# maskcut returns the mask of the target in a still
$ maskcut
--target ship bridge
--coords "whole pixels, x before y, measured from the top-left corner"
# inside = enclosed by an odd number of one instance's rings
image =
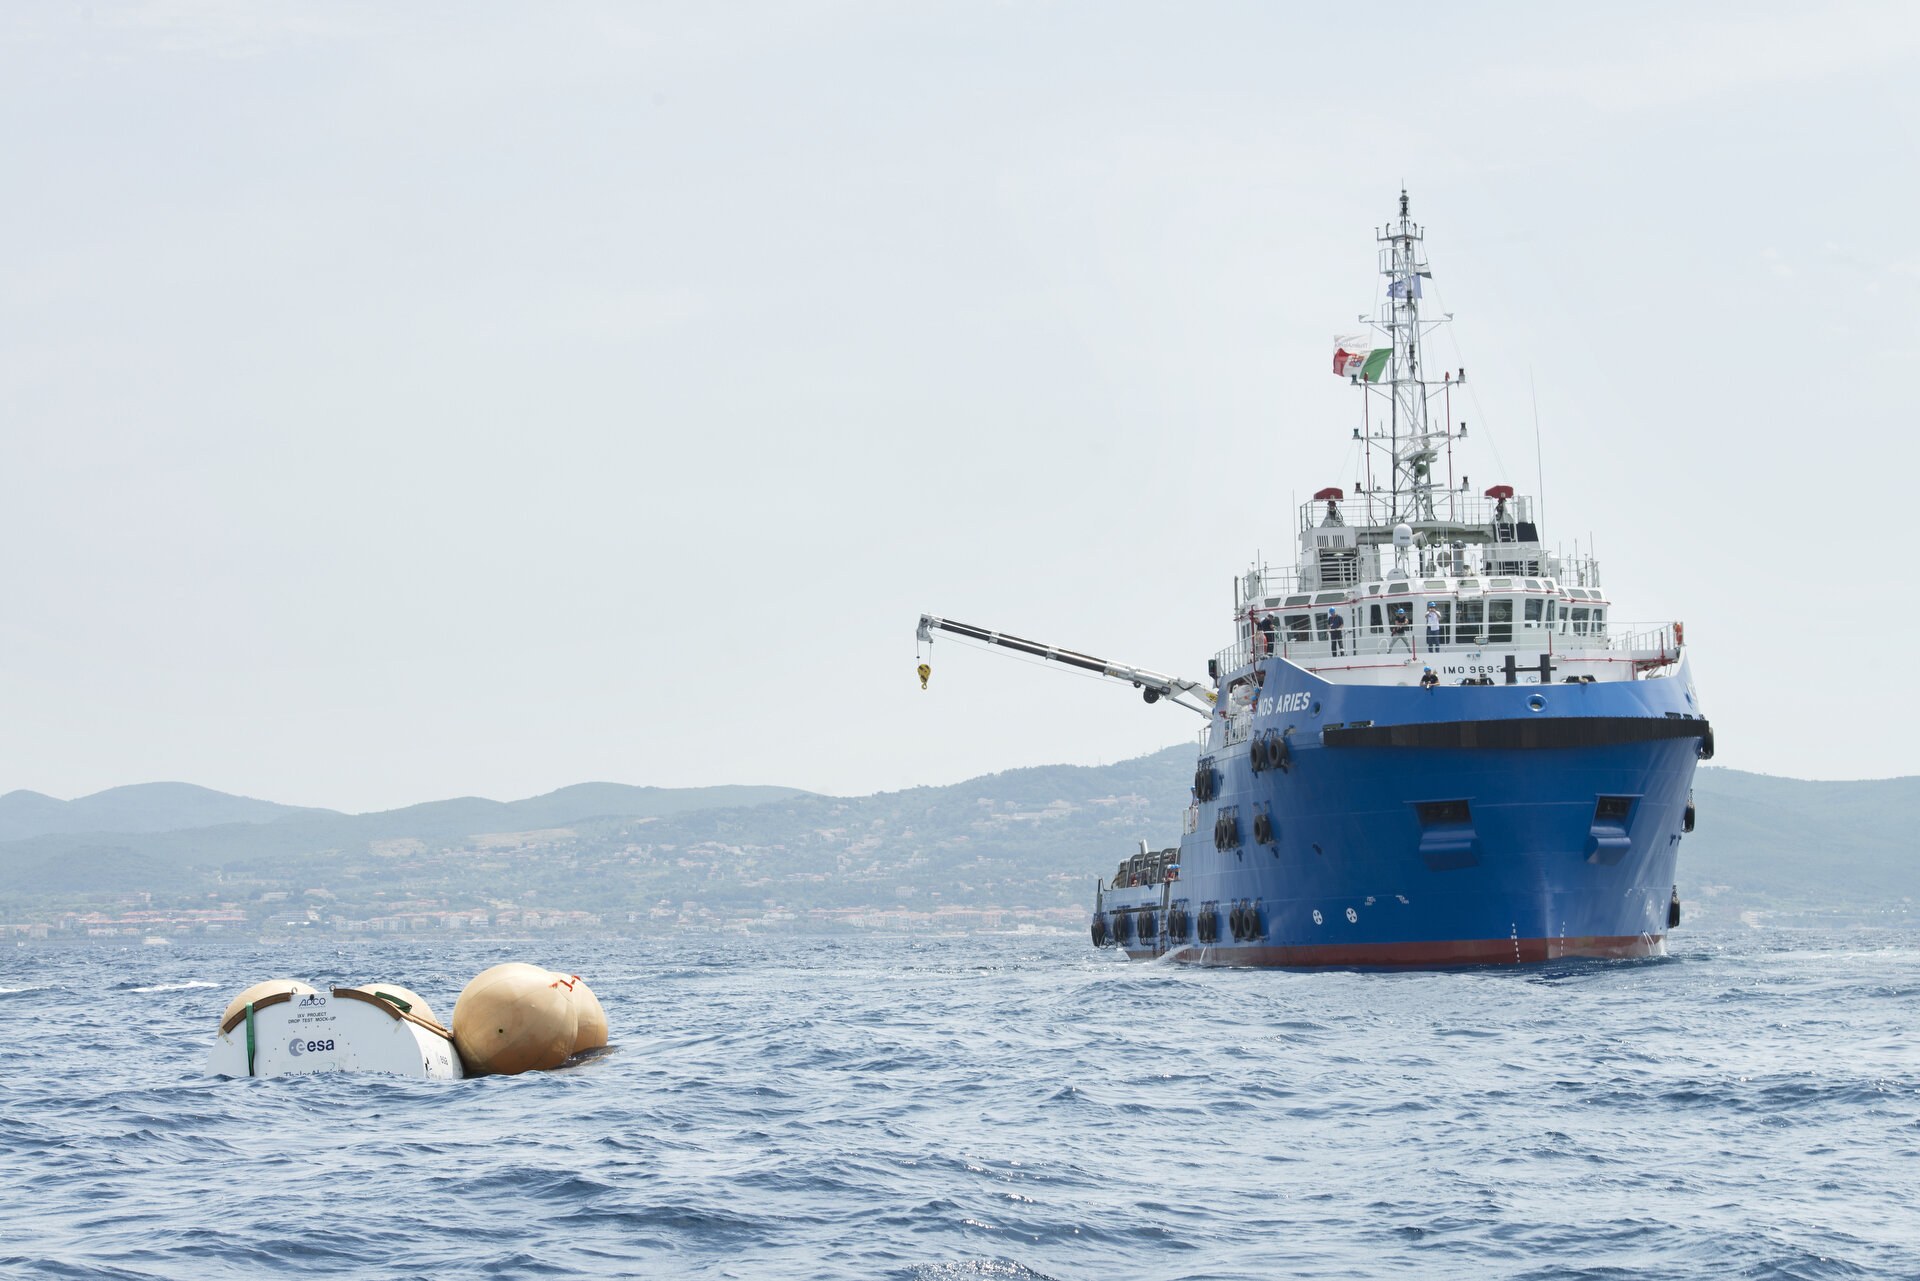
[[[1678,624],[1617,622],[1593,555],[1550,551],[1539,538],[1532,500],[1500,484],[1477,496],[1453,489],[1431,494],[1431,506],[1416,518],[1387,523],[1396,505],[1389,495],[1322,490],[1298,510],[1301,559],[1288,567],[1253,566],[1237,582],[1237,643],[1215,656],[1215,670],[1223,679],[1267,657],[1281,657],[1338,683],[1416,684],[1429,674],[1441,684],[1524,683],[1635,679],[1676,662],[1683,634]]]
[[[1499,485],[1478,496],[1450,489],[1433,496],[1432,510],[1395,521],[1393,496],[1361,490],[1348,500],[1341,489],[1324,489],[1299,509],[1299,562],[1269,577],[1283,590],[1332,588],[1379,578],[1393,565],[1395,528],[1405,526],[1411,537],[1409,561],[1429,574],[1470,568],[1477,572],[1563,576],[1585,572],[1598,576],[1590,557],[1578,565],[1549,553],[1540,540],[1531,498],[1515,495],[1510,486]],[[1269,594],[1264,582],[1248,596]]]

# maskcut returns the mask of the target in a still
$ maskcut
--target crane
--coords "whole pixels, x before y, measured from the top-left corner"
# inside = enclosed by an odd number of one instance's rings
[[[999,646],[1128,682],[1143,692],[1144,701],[1151,704],[1163,698],[1206,717],[1211,717],[1211,706],[1216,699],[1215,692],[1204,683],[1164,674],[1079,653],[923,613],[919,619],[918,641],[931,645],[936,629],[988,644]],[[930,669],[925,663],[918,668],[924,689]],[[1185,700],[1190,695],[1204,700],[1204,705]]]

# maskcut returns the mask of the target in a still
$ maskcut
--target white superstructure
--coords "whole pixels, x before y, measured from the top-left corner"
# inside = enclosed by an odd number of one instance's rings
[[[1430,279],[1421,227],[1409,218],[1407,193],[1401,193],[1399,220],[1377,233],[1385,296],[1368,326],[1384,345],[1336,340],[1335,369],[1363,391],[1363,423],[1353,431],[1365,459],[1354,492],[1325,488],[1298,509],[1298,563],[1281,568],[1256,564],[1235,583],[1237,644],[1216,656],[1216,670],[1227,673],[1268,655],[1283,657],[1333,682],[1370,684],[1469,683],[1525,684],[1638,679],[1672,667],[1684,637],[1680,623],[1618,623],[1594,558],[1551,551],[1541,537],[1533,500],[1500,483],[1476,494],[1463,470],[1456,479],[1455,448],[1467,439],[1467,423],[1452,427],[1452,391],[1465,383],[1465,369],[1430,371],[1423,361],[1423,338],[1451,317],[1422,317],[1423,281]]]

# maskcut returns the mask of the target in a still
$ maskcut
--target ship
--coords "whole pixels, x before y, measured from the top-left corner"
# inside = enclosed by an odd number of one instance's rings
[[[918,622],[922,646],[945,634],[1101,674],[1205,717],[1179,844],[1154,850],[1146,841],[1095,882],[1089,933],[1094,947],[1200,965],[1263,967],[1424,967],[1662,956],[1681,915],[1675,870],[1682,838],[1694,829],[1693,771],[1714,753],[1713,732],[1694,685],[1683,622],[1623,623],[1591,549],[1547,543],[1536,499],[1503,482],[1476,490],[1468,471],[1465,369],[1430,366],[1423,341],[1452,316],[1421,311],[1432,280],[1422,228],[1401,191],[1398,217],[1375,230],[1383,290],[1363,333],[1335,337],[1333,369],[1360,399],[1354,488],[1322,487],[1293,511],[1294,565],[1252,564],[1234,579],[1233,642],[1208,661],[1206,680],[1181,678],[929,614]]]

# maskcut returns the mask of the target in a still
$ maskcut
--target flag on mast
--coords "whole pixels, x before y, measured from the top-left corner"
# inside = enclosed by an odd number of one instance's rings
[[[1394,280],[1389,285],[1389,297],[1394,299],[1421,298],[1424,294],[1420,282],[1422,278],[1431,278],[1431,272],[1420,271],[1403,278]]]
[[[1370,336],[1363,334],[1335,336],[1333,371],[1336,375],[1344,377],[1359,373],[1371,349]]]
[[[1392,354],[1392,347],[1371,348],[1369,335],[1336,335],[1333,373],[1343,377],[1358,377],[1368,382],[1377,382]]]

